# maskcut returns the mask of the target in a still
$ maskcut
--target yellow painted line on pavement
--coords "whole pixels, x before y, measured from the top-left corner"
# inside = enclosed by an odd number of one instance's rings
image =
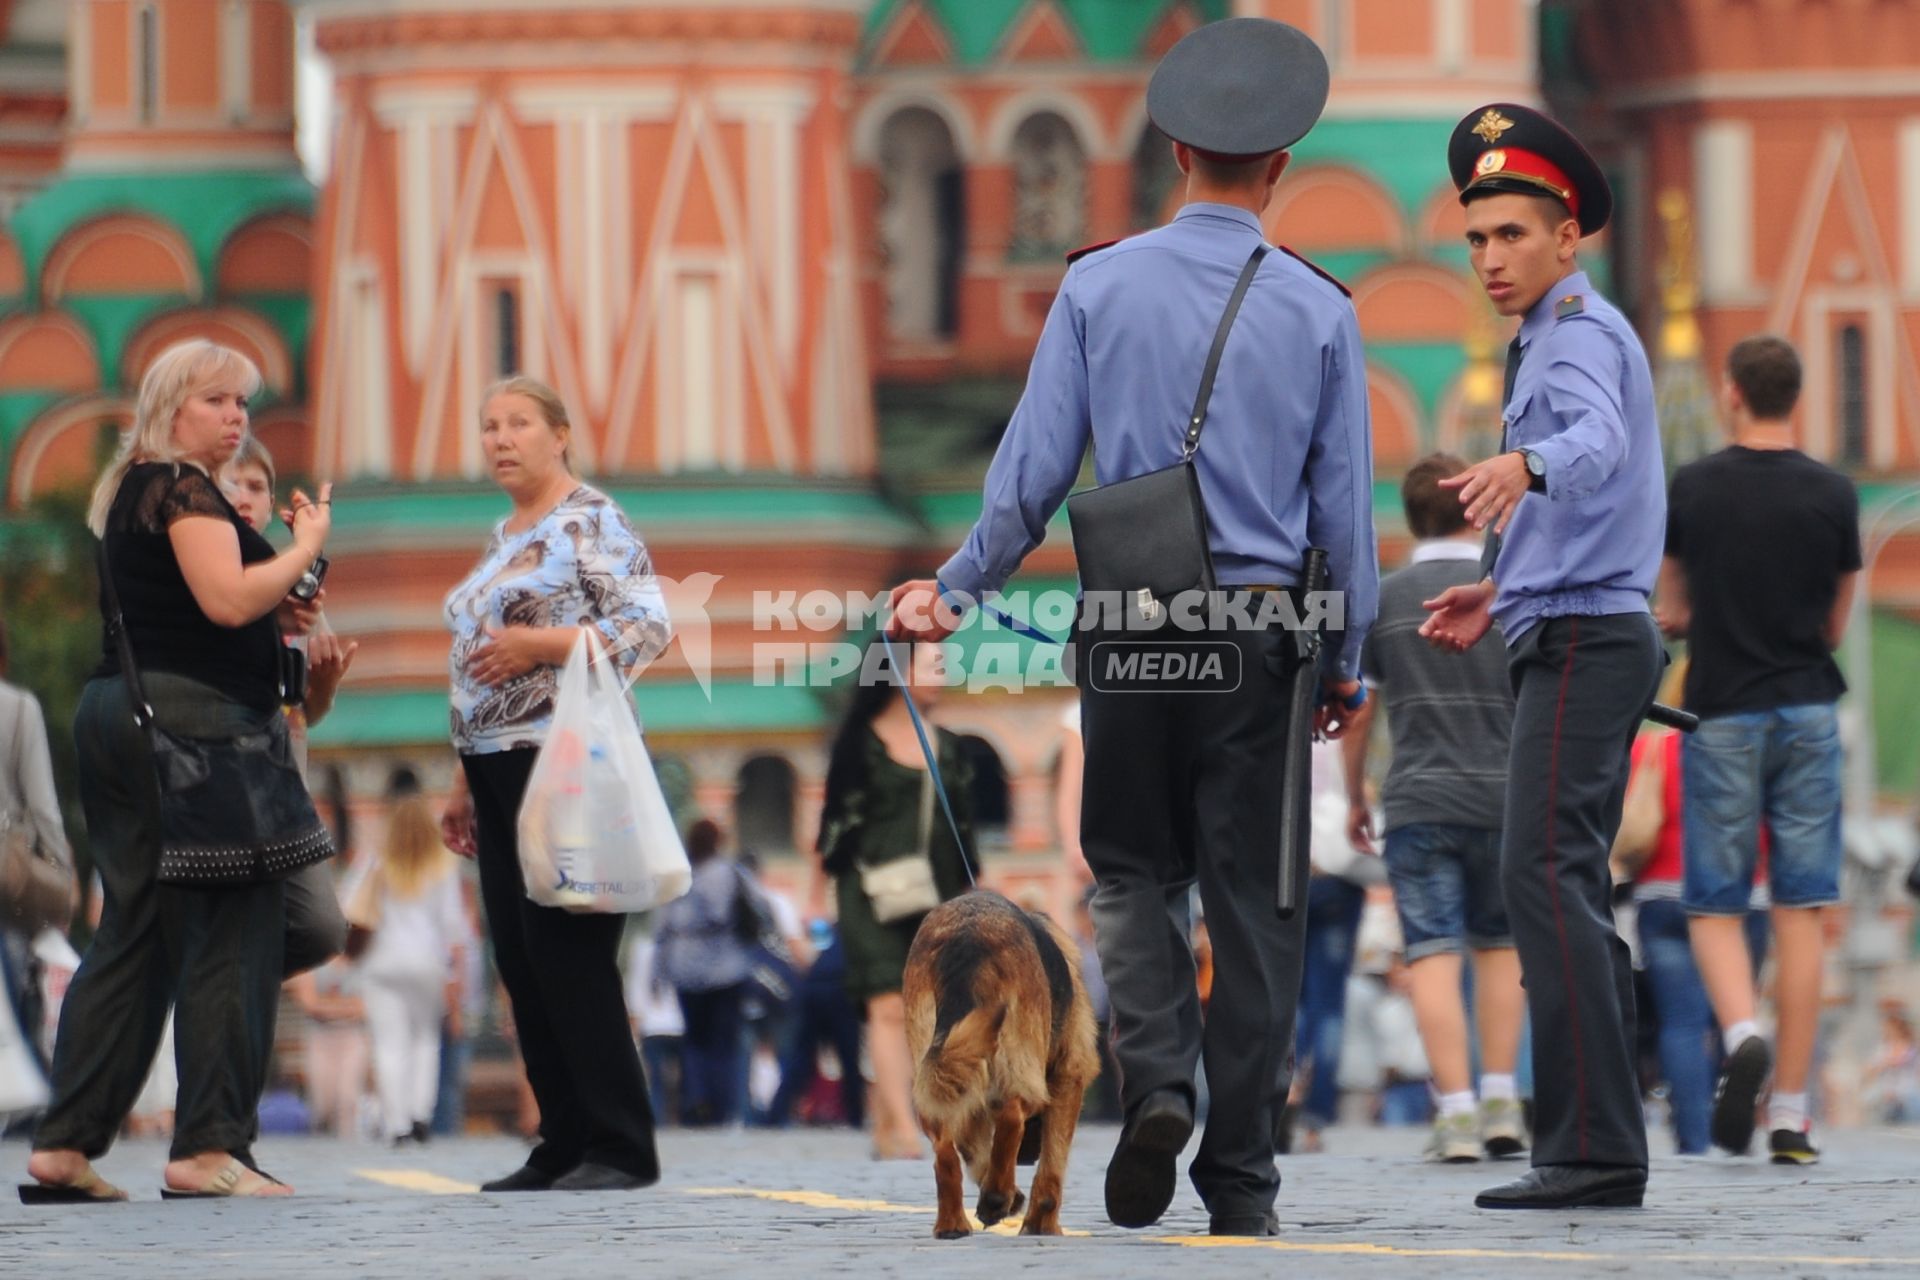
[[[395,1188],[435,1195],[472,1194],[480,1191],[478,1184],[463,1182],[420,1170],[357,1169],[353,1171],[356,1176]]]
[[[1182,1236],[1145,1237],[1151,1242],[1194,1248],[1249,1248],[1292,1253],[1394,1257],[1560,1262],[1617,1262],[1634,1263],[1657,1262],[1716,1264],[1777,1264],[1823,1266],[1920,1266],[1920,1258],[1825,1255],[1750,1255],[1694,1253],[1615,1253],[1576,1251],[1539,1251],[1472,1248],[1412,1247],[1353,1242],[1330,1242],[1316,1243],[1240,1237]]]
[[[814,1208],[835,1209],[858,1212],[901,1213],[923,1215],[933,1215],[936,1209],[923,1206],[904,1205],[877,1199],[859,1199],[806,1190],[772,1190],[749,1188],[707,1188],[684,1188],[685,1193],[693,1195],[753,1198]],[[1024,1219],[1017,1217],[1006,1219],[992,1227],[985,1227],[969,1213],[969,1221],[973,1228],[999,1235],[1017,1235]],[[1064,1230],[1063,1235],[1086,1237],[1089,1232],[1077,1230]]]

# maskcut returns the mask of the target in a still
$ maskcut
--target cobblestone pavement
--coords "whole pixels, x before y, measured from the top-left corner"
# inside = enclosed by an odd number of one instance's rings
[[[266,1165],[301,1192],[292,1202],[159,1202],[163,1146],[126,1142],[102,1162],[104,1173],[137,1196],[131,1205],[26,1209],[10,1197],[0,1208],[0,1277],[270,1278],[319,1276],[331,1280],[625,1277],[907,1275],[926,1280],[1044,1267],[1075,1277],[1140,1277],[1281,1274],[1312,1276],[1787,1276],[1920,1275],[1920,1130],[1832,1133],[1820,1167],[1780,1170],[1757,1160],[1656,1158],[1648,1209],[1535,1214],[1474,1211],[1471,1194],[1520,1170],[1519,1164],[1431,1167],[1413,1158],[1423,1136],[1415,1130],[1331,1130],[1329,1154],[1284,1158],[1280,1240],[1210,1245],[1204,1212],[1185,1182],[1164,1222],[1145,1232],[1122,1232],[1103,1219],[1100,1182],[1115,1131],[1083,1129],[1069,1175],[1064,1239],[1014,1239],[991,1233],[944,1243],[931,1238],[934,1189],[930,1163],[872,1163],[862,1136],[845,1132],[665,1134],[666,1179],[646,1192],[480,1196],[474,1184],[517,1166],[525,1147],[507,1139],[461,1139],[401,1151],[315,1139],[268,1139],[259,1150]],[[26,1148],[14,1143],[0,1149],[9,1176],[20,1176]]]

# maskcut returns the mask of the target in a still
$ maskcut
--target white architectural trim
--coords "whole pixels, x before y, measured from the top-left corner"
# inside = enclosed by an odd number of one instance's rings
[[[1898,224],[1900,241],[1900,277],[1902,290],[1909,299],[1920,299],[1920,114],[1901,120],[1897,137]]]
[[[384,126],[395,127],[410,119],[428,119],[459,123],[469,123],[478,107],[479,91],[471,87],[398,85],[378,87],[371,95],[371,110],[375,119]]]
[[[1882,471],[1894,466],[1897,448],[1897,389],[1901,380],[1898,354],[1904,338],[1893,301],[1884,287],[1856,286],[1808,289],[1802,303],[1799,345],[1806,359],[1806,393],[1803,397],[1803,431],[1811,454],[1837,463],[1840,425],[1836,416],[1838,373],[1834,364],[1837,316],[1859,315],[1863,320],[1868,385],[1866,466]]]
[[[1439,68],[1449,74],[1457,73],[1467,65],[1473,55],[1472,0],[1433,0],[1433,24],[1435,35],[1434,59]]]
[[[1752,209],[1754,195],[1753,126],[1746,120],[1712,120],[1699,125],[1694,137],[1694,199],[1702,301],[1713,306],[1750,294],[1753,288],[1754,231]]]
[[[238,123],[249,119],[252,105],[252,5],[250,0],[224,0],[220,23],[220,46],[221,108],[229,122]]]
[[[387,308],[379,265],[371,255],[357,255],[342,272],[343,296],[348,313],[342,332],[351,346],[343,414],[346,433],[344,459],[348,475],[387,477],[393,472],[392,402],[389,373],[391,353],[387,338]]]
[[[634,121],[659,121],[672,119],[681,95],[679,87],[672,84],[635,84],[628,79],[515,86],[508,100],[514,115],[525,122],[554,123],[565,120],[577,120],[589,109],[610,118]]]

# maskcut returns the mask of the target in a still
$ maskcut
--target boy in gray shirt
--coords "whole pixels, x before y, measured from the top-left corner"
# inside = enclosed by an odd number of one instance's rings
[[[1458,654],[1438,651],[1419,635],[1430,601],[1450,587],[1479,580],[1480,536],[1467,526],[1459,500],[1437,483],[1466,469],[1464,460],[1436,453],[1413,465],[1402,485],[1408,527],[1417,540],[1409,565],[1382,580],[1379,616],[1362,654],[1363,675],[1384,694],[1393,749],[1383,797],[1385,858],[1404,937],[1414,1007],[1440,1104],[1427,1154],[1436,1161],[1459,1162],[1519,1154],[1527,1145],[1513,1074],[1524,1009],[1520,973],[1498,876],[1513,699],[1505,652],[1495,644]],[[1372,721],[1368,716],[1343,741],[1350,803],[1348,835],[1357,850],[1376,852],[1364,767]],[[1469,1038],[1462,989],[1462,952],[1472,954],[1482,1072],[1477,1106],[1470,1071]]]

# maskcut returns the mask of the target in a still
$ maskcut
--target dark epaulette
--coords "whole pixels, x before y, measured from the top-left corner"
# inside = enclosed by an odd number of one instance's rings
[[[1102,250],[1120,242],[1119,237],[1086,245],[1068,252],[1065,256],[1065,261],[1070,265],[1090,254]]]
[[[1285,245],[1279,245],[1280,250],[1301,263],[1314,273],[1330,283],[1346,297],[1351,298],[1351,292],[1343,282],[1316,264]]]
[[[1562,319],[1581,314],[1585,309],[1584,295],[1572,294],[1560,299],[1556,304],[1554,314],[1556,319]]]

